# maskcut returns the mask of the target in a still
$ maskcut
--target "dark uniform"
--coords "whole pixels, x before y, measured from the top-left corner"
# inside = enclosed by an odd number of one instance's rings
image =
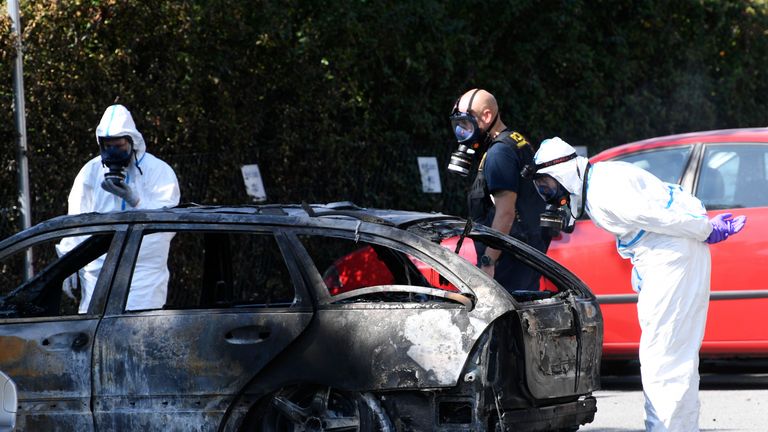
[[[482,161],[468,198],[470,214],[474,222],[491,227],[495,213],[495,209],[490,198],[492,192],[506,190],[517,193],[516,208],[516,217],[510,235],[545,253],[552,238],[540,227],[540,215],[544,212],[545,203],[536,191],[533,182],[524,180],[519,173],[525,165],[533,163],[534,150],[524,137],[516,132],[505,130],[491,144]],[[529,290],[538,291],[540,274],[506,253],[502,253],[495,269],[494,278],[509,291]],[[478,256],[484,255],[485,245],[475,242]]]

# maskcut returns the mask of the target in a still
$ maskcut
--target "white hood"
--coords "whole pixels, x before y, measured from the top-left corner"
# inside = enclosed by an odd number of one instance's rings
[[[110,106],[106,109],[96,130],[97,144],[99,137],[111,137],[130,136],[133,142],[133,148],[136,152],[136,158],[140,161],[146,150],[146,145],[142,135],[136,128],[134,121],[128,109],[118,104]]]
[[[567,190],[571,193],[571,212],[576,215],[580,206],[583,194],[584,176],[588,163],[588,159],[579,155],[579,157],[538,170],[536,174],[547,174],[551,176],[561,184]],[[534,157],[534,161],[537,165],[576,153],[574,148],[558,137],[543,140],[540,146]]]

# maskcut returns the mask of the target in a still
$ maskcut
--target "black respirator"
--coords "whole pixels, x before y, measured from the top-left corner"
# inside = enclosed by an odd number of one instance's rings
[[[101,149],[101,154],[102,164],[108,168],[108,172],[105,175],[105,179],[113,183],[120,183],[125,181],[126,175],[126,169],[130,163],[131,157],[133,154],[133,141],[130,136],[124,136],[120,137],[98,137],[99,144]],[[127,151],[123,151],[116,147],[107,145],[105,143],[118,138],[125,138],[131,143],[131,150]]]
[[[545,211],[540,215],[540,224],[542,228],[547,228],[554,236],[561,231],[571,234],[575,227],[574,221],[583,215],[586,201],[587,185],[587,174],[591,166],[588,162],[583,178],[581,209],[578,216],[572,216],[570,209],[570,192],[561,184],[550,175],[538,173],[541,169],[574,159],[578,156],[574,153],[569,155],[536,165],[526,165],[521,172],[522,177],[533,181],[536,189],[539,194],[546,203]]]
[[[560,231],[571,233],[575,227],[570,210],[570,193],[558,182],[551,177],[544,175],[539,175],[534,178],[534,183],[539,194],[545,200],[546,204],[544,212],[540,216],[540,226],[549,230],[553,236],[557,235]],[[546,183],[548,186],[541,186]]]
[[[544,211],[540,216],[540,226],[543,228],[549,229],[552,234],[555,235],[560,232],[572,233],[575,227],[570,211],[568,207],[558,207],[551,204],[547,204]]]
[[[447,168],[449,172],[465,177],[470,173],[471,168],[474,156],[479,153],[483,152],[489,143],[489,136],[487,130],[482,130],[479,126],[476,119],[471,112],[472,102],[479,89],[476,89],[471,96],[467,108],[467,112],[459,112],[459,105],[460,99],[456,101],[450,116],[451,125],[459,145],[458,149],[451,154],[450,160]],[[488,129],[492,129],[498,118],[498,112],[494,117]]]

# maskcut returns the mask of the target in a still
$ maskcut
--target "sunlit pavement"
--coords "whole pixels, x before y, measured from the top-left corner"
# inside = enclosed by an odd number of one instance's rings
[[[699,393],[702,405],[699,424],[701,431],[753,431],[765,432],[768,428],[768,390],[745,389],[747,390],[704,390]],[[606,432],[644,432],[643,421],[643,397],[641,391],[618,391],[608,390],[595,393],[598,400],[598,410],[594,422],[579,429],[581,431]]]
[[[701,368],[701,410],[699,426],[701,431],[768,431],[768,362],[742,361],[720,361],[703,364]],[[604,432],[644,432],[643,415],[643,399],[639,376],[630,369],[626,374],[603,375],[603,390],[596,392],[598,410],[594,422],[579,429],[581,431]]]

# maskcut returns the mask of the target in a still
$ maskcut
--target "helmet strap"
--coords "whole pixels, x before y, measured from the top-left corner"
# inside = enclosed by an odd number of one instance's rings
[[[583,178],[582,191],[582,196],[580,205],[579,214],[577,215],[573,215],[574,219],[579,219],[584,215],[585,211],[587,197],[588,179],[588,175],[591,168],[591,163],[587,162],[587,164]],[[578,165],[577,170],[578,172]]]

